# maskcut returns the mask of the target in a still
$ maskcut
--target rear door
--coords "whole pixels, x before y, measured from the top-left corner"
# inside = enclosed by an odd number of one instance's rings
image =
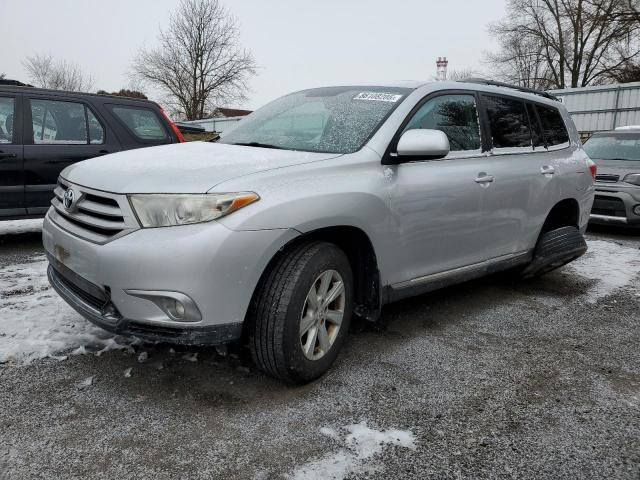
[[[0,93],[0,217],[22,216],[26,214],[24,202],[24,184],[23,161],[21,103],[22,98],[21,94]]]
[[[545,105],[531,102],[527,105],[534,133],[534,152],[530,157],[530,163],[535,164],[534,191],[538,193],[531,201],[529,208],[529,220],[525,225],[522,237],[524,242],[531,248],[535,246],[541,229],[551,208],[560,200],[561,184],[560,180],[563,174],[572,175],[573,162],[571,159],[573,152],[570,148],[569,136],[559,111],[555,108]]]
[[[25,205],[29,214],[44,214],[49,207],[60,172],[69,165],[90,158],[120,150],[120,143],[107,128],[103,118],[88,102],[72,97],[37,95],[25,95],[25,138],[24,155]]]
[[[482,183],[482,174],[477,180],[486,188],[486,195],[478,231],[478,238],[484,242],[483,249],[487,260],[524,252],[528,247],[522,237],[526,227],[532,221],[529,217],[529,206],[540,196],[539,169],[532,143],[532,131],[526,104],[522,98],[484,93],[481,97],[491,136],[492,148],[486,167],[486,182]]]

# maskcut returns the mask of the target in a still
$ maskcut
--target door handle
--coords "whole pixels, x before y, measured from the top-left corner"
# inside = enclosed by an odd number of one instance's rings
[[[550,166],[542,166],[540,172],[543,175],[551,175],[555,174],[555,170],[554,167]]]
[[[490,175],[484,172],[480,172],[477,178],[475,178],[475,182],[481,184],[485,184],[494,182],[495,178],[493,175]]]
[[[16,158],[17,156],[17,154],[13,153],[8,153],[0,152],[0,159],[3,158]]]

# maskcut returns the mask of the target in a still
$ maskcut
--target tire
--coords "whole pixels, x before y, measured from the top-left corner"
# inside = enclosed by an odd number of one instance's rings
[[[353,279],[349,262],[344,252],[334,245],[326,242],[311,242],[294,247],[281,256],[263,277],[252,300],[248,318],[249,344],[255,364],[268,375],[290,383],[305,384],[322,376],[334,362],[348,332],[353,308]],[[314,309],[312,304],[319,296],[312,295],[312,289],[319,294],[327,281],[329,291],[338,292],[340,280],[344,290],[343,294],[326,308],[317,303]],[[323,349],[319,342],[322,338],[331,342],[330,347]],[[338,330],[333,322],[342,310],[342,317]],[[306,334],[301,333],[311,320],[315,326],[307,330]],[[322,327],[327,332],[327,336],[321,335]],[[301,326],[304,314],[305,327]]]
[[[583,255],[587,250],[587,244],[579,230],[574,227],[563,227],[545,233],[540,236],[535,249],[533,259],[524,269],[521,274],[522,278],[526,279],[538,277],[569,263]]]

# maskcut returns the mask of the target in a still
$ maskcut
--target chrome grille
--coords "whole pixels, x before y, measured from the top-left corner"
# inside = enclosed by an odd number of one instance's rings
[[[619,181],[619,175],[607,174],[597,174],[596,176],[596,180],[597,182],[610,183],[615,183]]]
[[[54,223],[73,234],[95,243],[103,244],[137,229],[139,225],[125,195],[121,195],[104,192],[72,184],[63,179],[59,179],[59,183],[55,189],[49,216]],[[64,197],[68,190],[73,190],[74,200],[68,209],[64,203]]]

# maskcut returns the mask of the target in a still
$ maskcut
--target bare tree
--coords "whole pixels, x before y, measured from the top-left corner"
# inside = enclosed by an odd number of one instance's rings
[[[498,36],[501,49],[497,52],[486,53],[486,63],[491,67],[493,75],[506,82],[529,88],[546,90],[554,86],[545,58],[544,49],[537,39],[525,37],[515,34],[506,34]]]
[[[159,88],[166,94],[175,114],[189,120],[205,118],[219,105],[245,99],[248,78],[255,73],[255,64],[252,54],[239,45],[239,32],[236,19],[230,15],[218,0],[180,0],[179,7],[172,13],[168,29],[159,31],[159,47],[150,50],[142,49],[133,62],[133,74],[135,78]]]
[[[489,63],[507,80],[514,81],[523,86],[532,86],[538,88],[556,88],[577,87],[603,83],[609,80],[618,72],[625,70],[629,64],[640,57],[640,0],[507,0],[507,17],[490,26],[490,33],[500,42],[500,51],[488,56]]]
[[[87,92],[93,88],[93,79],[91,75],[85,74],[80,66],[76,63],[64,60],[56,60],[49,54],[44,55],[37,54],[26,57],[23,65],[31,82],[38,87],[60,90]]]
[[[479,75],[476,70],[468,67],[458,69],[453,69],[449,71],[447,76],[448,80],[455,81],[459,81],[467,79]]]
[[[1,73],[0,76],[0,80],[4,79],[5,78],[5,74],[3,73]]]

